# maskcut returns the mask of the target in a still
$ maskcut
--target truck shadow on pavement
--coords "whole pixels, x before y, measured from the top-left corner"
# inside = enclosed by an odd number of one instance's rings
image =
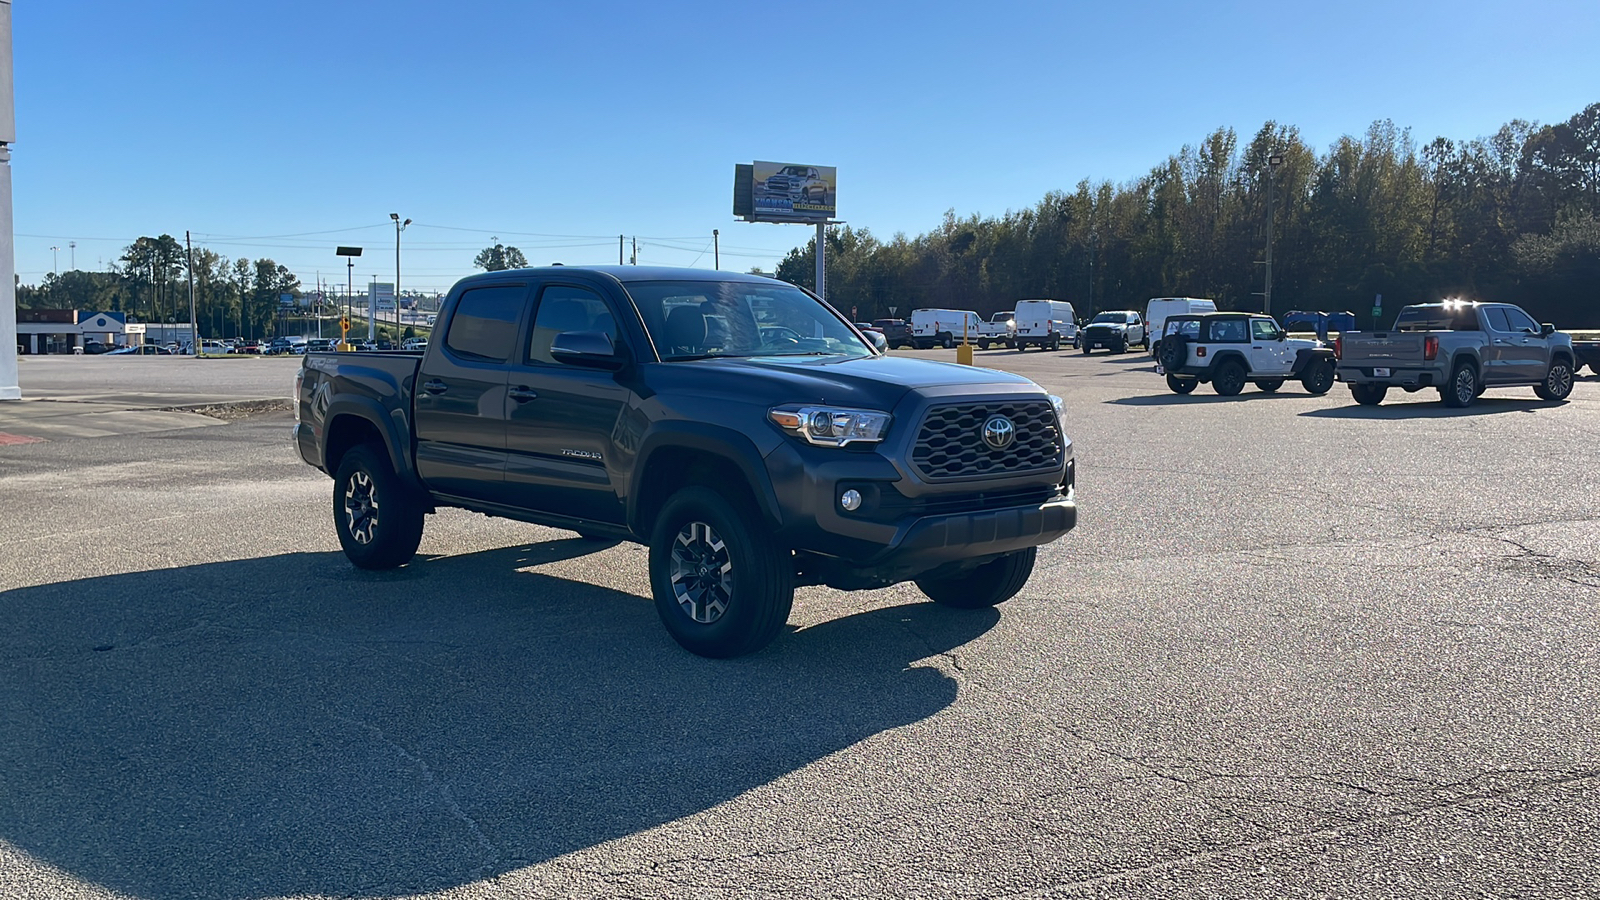
[[[969,614],[915,603],[857,613],[787,634],[762,653],[730,662],[699,659],[669,641],[646,597],[540,573],[536,567],[588,554],[596,545],[557,541],[419,561],[394,573],[360,573],[335,553],[302,553],[67,581],[0,594],[0,842],[79,879],[139,897],[397,896],[461,886],[710,809],[878,733],[934,716],[957,699],[957,682],[932,665],[913,665],[978,638],[999,620],[994,609]],[[603,571],[606,560],[572,562]]]
[[[1479,397],[1472,406],[1464,408],[1449,408],[1436,401],[1429,402],[1421,399],[1409,402],[1405,402],[1406,395],[1402,395],[1394,402],[1372,407],[1353,403],[1347,406],[1306,411],[1298,415],[1319,418],[1389,420],[1399,419],[1452,418],[1519,412],[1529,412],[1563,406],[1567,401],[1547,401],[1534,398],[1523,399],[1511,398]]]

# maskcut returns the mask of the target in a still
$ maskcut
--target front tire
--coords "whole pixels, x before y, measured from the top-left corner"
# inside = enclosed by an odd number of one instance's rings
[[[1376,406],[1381,404],[1388,391],[1388,384],[1355,383],[1350,385],[1352,396],[1359,405]]]
[[[964,609],[978,609],[996,606],[1016,595],[1025,585],[1032,573],[1036,560],[1037,548],[1030,548],[1010,553],[956,576],[916,579],[916,586],[934,602],[943,606]]]
[[[1574,375],[1570,364],[1563,360],[1558,359],[1552,363],[1545,380],[1534,388],[1536,394],[1539,398],[1549,401],[1560,401],[1565,399],[1572,391]]]
[[[657,519],[649,547],[649,571],[657,611],[666,630],[686,650],[705,657],[728,658],[755,652],[770,643],[782,631],[793,602],[793,563],[755,512],[707,487],[695,486],[682,489],[668,500]]]
[[[419,547],[424,525],[424,507],[415,491],[403,483],[391,465],[386,452],[378,445],[364,444],[349,450],[341,460],[334,479],[334,516],[337,535],[346,556],[358,568],[373,570],[393,569],[410,561]]]
[[[1325,359],[1323,361],[1314,363],[1302,374],[1301,381],[1303,388],[1312,394],[1320,396],[1327,393],[1332,387],[1335,381],[1335,366]]]

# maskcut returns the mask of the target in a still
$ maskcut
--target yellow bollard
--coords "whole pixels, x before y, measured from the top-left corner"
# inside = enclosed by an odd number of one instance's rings
[[[970,366],[974,364],[974,355],[972,345],[968,342],[967,319],[963,315],[963,332],[961,344],[956,347],[956,361],[958,364]]]

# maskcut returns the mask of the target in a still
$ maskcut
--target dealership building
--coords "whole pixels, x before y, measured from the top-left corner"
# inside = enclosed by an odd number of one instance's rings
[[[17,352],[25,355],[74,353],[92,340],[106,346],[123,346],[143,342],[147,326],[141,323],[127,323],[123,312],[95,312],[61,309],[17,309]]]

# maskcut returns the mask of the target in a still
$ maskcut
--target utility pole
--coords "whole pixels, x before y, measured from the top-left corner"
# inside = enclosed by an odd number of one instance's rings
[[[191,307],[191,343],[193,355],[198,358],[201,352],[201,343],[198,333],[198,324],[193,265],[192,241],[190,233],[187,229],[185,239],[188,282],[188,290]]]
[[[719,235],[719,229],[713,229],[714,249],[714,268],[720,271],[720,258]]]
[[[12,180],[10,160],[10,145],[15,142],[14,94],[12,55],[12,5],[10,0],[0,0],[0,400],[16,400],[22,397],[18,379],[13,214]]]
[[[1271,154],[1268,159],[1268,187],[1267,210],[1268,216],[1265,258],[1265,276],[1263,312],[1270,317],[1272,310],[1272,289],[1273,285],[1272,262],[1272,254],[1275,230],[1274,225],[1274,201],[1275,173],[1278,167],[1283,164],[1284,158],[1282,154]]]
[[[76,241],[69,241],[69,247],[70,255],[69,257],[71,270],[76,271],[75,260],[75,251]]]
[[[619,233],[619,266],[625,263],[624,257],[625,255],[625,236]]]
[[[637,266],[637,237],[635,236],[632,240],[632,255],[631,264]]]

